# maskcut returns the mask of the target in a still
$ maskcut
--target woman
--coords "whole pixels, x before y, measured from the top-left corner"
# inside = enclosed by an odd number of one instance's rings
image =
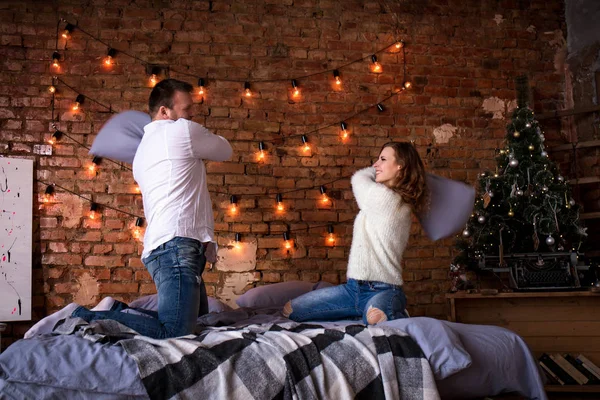
[[[294,321],[323,320],[335,320],[362,317],[364,324],[376,324],[388,320],[407,317],[405,313],[406,298],[402,288],[403,283],[401,261],[410,234],[411,212],[420,213],[427,202],[426,177],[423,163],[414,146],[409,143],[388,143],[383,146],[378,159],[373,166],[357,171],[351,179],[352,189],[360,210],[354,222],[353,239],[348,263],[346,284],[311,292],[292,300],[285,305],[282,313]]]

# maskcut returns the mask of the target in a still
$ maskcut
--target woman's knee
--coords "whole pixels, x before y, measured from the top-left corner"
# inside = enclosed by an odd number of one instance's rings
[[[370,305],[367,311],[366,318],[368,324],[372,325],[387,321],[388,317],[385,312],[384,312],[378,308],[371,306]]]

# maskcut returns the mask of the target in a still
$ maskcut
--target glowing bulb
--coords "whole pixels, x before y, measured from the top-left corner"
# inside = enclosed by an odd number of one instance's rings
[[[252,95],[251,91],[248,87],[246,90],[245,88],[245,93],[246,97],[251,97]]]
[[[93,220],[96,218],[96,212],[92,210],[91,212],[90,210],[89,218]]]
[[[113,62],[112,56],[108,55],[105,59],[104,63],[106,66],[110,66],[114,63]]]
[[[56,91],[56,87],[52,85],[48,87],[48,91],[51,93],[55,93]]]
[[[398,41],[395,45],[396,49],[399,49],[403,47],[403,43],[402,41]]]
[[[60,55],[58,52],[54,52],[52,56],[52,63],[53,67],[58,68],[60,68],[60,63],[59,65],[60,59]]]
[[[284,207],[283,203],[279,202],[277,204],[277,210],[281,212],[284,211]]]
[[[62,34],[62,37],[66,39],[69,39],[70,37],[70,31],[66,29],[65,29]]]
[[[90,172],[94,172],[96,170],[96,166],[95,164],[91,164],[88,168],[88,169]]]
[[[412,85],[411,82],[408,81],[404,83],[404,87],[405,89],[409,89]]]
[[[345,141],[348,137],[347,126],[345,122],[341,122],[341,127],[342,131],[340,134],[343,141]]]
[[[158,78],[156,74],[152,74],[150,80],[150,82],[151,86],[155,86],[157,84],[158,80]]]
[[[292,248],[292,245],[290,240],[286,240],[284,245],[287,250],[288,248],[288,250]]]
[[[302,135],[301,138],[301,140],[304,146],[303,145],[303,150],[306,152],[310,150],[310,145],[309,145],[307,137],[304,135]]]
[[[333,234],[334,233],[329,233],[328,235],[327,242],[331,245],[333,245],[335,242],[335,238]]]
[[[233,214],[237,213],[237,208],[236,204],[232,204],[230,207],[230,212]]]
[[[197,83],[198,89],[198,94],[201,96],[203,96],[205,92],[205,81],[203,78],[199,78],[198,81],[198,85]]]
[[[295,88],[293,94],[294,97],[297,97],[300,93],[299,89],[297,88]]]
[[[135,190],[136,193],[140,193],[141,191],[140,187],[136,185],[134,190]]]
[[[250,84],[249,82],[245,82],[244,86],[245,94],[246,97],[251,97],[252,95],[251,89],[250,88]]]
[[[322,198],[322,202],[324,203],[328,203],[329,201],[329,199],[326,193],[323,193]]]
[[[334,70],[333,73],[334,78],[337,85],[341,85],[342,81],[338,70]]]
[[[373,70],[376,72],[380,72],[382,69],[381,64],[377,62],[376,61],[373,65]]]
[[[264,150],[265,148],[264,142],[260,141],[262,142],[259,142],[259,151],[257,154],[257,161],[259,162],[264,160],[266,155],[265,154]]]
[[[75,102],[72,108],[72,110],[76,112],[77,110],[78,112],[80,104],[79,102]]]

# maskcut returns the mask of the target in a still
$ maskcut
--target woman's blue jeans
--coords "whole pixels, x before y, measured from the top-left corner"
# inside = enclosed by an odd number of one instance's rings
[[[361,281],[351,279],[345,284],[321,289],[310,292],[291,300],[292,312],[288,317],[297,322],[326,320],[330,321],[346,319],[362,318],[363,322],[367,325],[367,313],[370,307],[376,308],[384,312],[389,320],[408,317],[405,313],[406,298],[401,286],[373,281]]]
[[[89,322],[100,319],[108,319],[115,320],[145,336],[159,339],[182,336],[193,333],[197,317],[208,312],[208,301],[204,284],[201,278],[206,262],[203,244],[197,240],[183,237],[176,237],[154,249],[147,257],[142,260],[152,277],[158,291],[158,312],[139,309],[151,317],[119,312],[128,306],[123,303],[117,301],[110,311],[91,311],[83,307],[79,307],[72,313],[72,317],[79,317]]]

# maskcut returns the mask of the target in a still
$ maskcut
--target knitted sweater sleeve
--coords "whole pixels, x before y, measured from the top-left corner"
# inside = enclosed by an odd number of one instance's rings
[[[375,169],[372,167],[367,167],[354,173],[351,179],[353,193],[360,209],[365,212],[370,213],[387,214],[398,210],[398,208],[402,203],[402,199],[400,195],[384,185],[375,181]]]

